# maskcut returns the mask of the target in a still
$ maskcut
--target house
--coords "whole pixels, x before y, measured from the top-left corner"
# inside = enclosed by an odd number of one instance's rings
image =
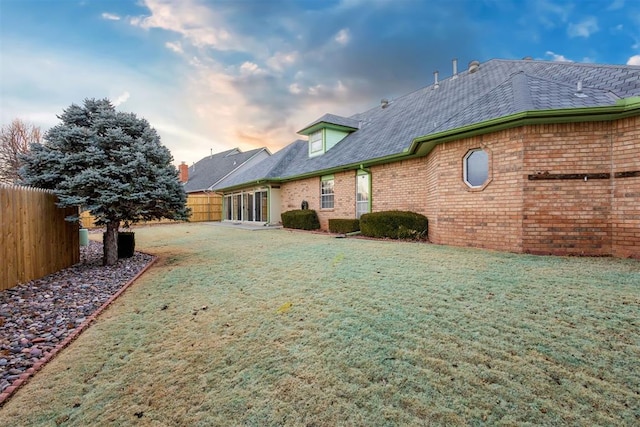
[[[439,244],[487,248],[521,253],[633,257],[640,257],[640,66],[583,64],[579,63],[496,59],[481,63],[473,60],[466,71],[458,73],[455,61],[452,75],[431,85],[395,99],[383,100],[378,107],[347,117],[326,114],[297,132],[306,138],[295,141],[253,167],[223,179],[212,188],[224,194],[223,220],[278,223],[282,212],[300,208],[303,201],[318,213],[322,229],[327,229],[330,218],[356,218],[369,211],[408,210],[424,214],[429,220],[429,241]]]
[[[236,174],[244,169],[249,168],[269,157],[271,154],[267,148],[261,148],[243,152],[238,148],[234,148],[226,151],[208,156],[195,163],[190,168],[184,161],[179,167],[179,179],[183,184],[186,194],[202,194],[211,192],[213,188],[223,180]]]
[[[189,220],[193,222],[208,221],[220,221],[222,217],[222,198],[221,194],[214,192],[213,188],[223,180],[250,168],[268,158],[271,154],[268,149],[263,148],[242,152],[239,147],[216,154],[212,154],[202,159],[190,167],[183,162],[179,167],[179,179],[183,184],[187,197],[187,205],[191,212]]]

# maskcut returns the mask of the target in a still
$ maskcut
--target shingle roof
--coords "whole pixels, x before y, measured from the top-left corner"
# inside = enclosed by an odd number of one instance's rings
[[[305,133],[306,130],[313,127],[318,124],[323,123],[338,125],[338,126],[350,128],[355,130],[359,128],[359,121],[353,119],[335,115],[327,113],[318,119],[306,126],[297,133],[301,134]]]
[[[475,72],[465,71],[441,81],[438,87],[429,86],[390,101],[385,108],[377,107],[350,117],[350,124],[359,123],[358,129],[350,134],[323,155],[309,158],[305,141],[296,141],[265,161],[262,177],[257,169],[241,173],[231,182],[221,182],[216,188],[226,188],[262,178],[277,178],[284,179],[402,153],[409,148],[415,138],[425,136],[527,111],[588,107],[613,106],[618,99],[640,96],[640,66],[583,64],[577,63],[524,60],[503,60],[495,59],[481,64]],[[322,121],[333,120],[340,116],[326,115],[302,129],[304,130]],[[581,82],[583,96],[577,96],[578,82]],[[276,166],[276,157],[282,160]]]
[[[265,148],[261,148],[243,152],[237,148],[206,157],[197,162],[189,168],[189,179],[184,185],[184,190],[188,193],[208,190],[232,172],[240,167],[246,162],[260,152],[265,150]]]

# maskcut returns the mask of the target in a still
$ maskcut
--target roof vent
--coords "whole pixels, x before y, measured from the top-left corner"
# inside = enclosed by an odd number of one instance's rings
[[[453,74],[452,79],[456,79],[458,77],[457,64],[457,59],[453,59],[452,61],[453,67]]]
[[[433,89],[438,89],[439,87],[438,76],[439,72],[437,71],[435,71],[434,74],[434,84]]]
[[[526,56],[522,58],[524,59],[522,60],[530,61],[534,59],[530,56]]]
[[[479,61],[475,60],[474,60],[469,63],[469,73],[475,73],[478,69],[480,65]]]
[[[387,108],[389,104],[389,100],[385,98],[384,98],[382,99],[381,100],[381,108]]]
[[[587,97],[587,96],[583,91],[582,85],[582,81],[581,80],[577,82],[577,87],[576,91],[575,96],[581,98]]]

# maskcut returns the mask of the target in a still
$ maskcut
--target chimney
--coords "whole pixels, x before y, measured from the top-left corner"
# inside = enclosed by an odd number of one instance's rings
[[[438,76],[439,72],[437,71],[435,71],[434,74],[434,84],[433,89],[438,89],[439,87]]]
[[[456,79],[458,76],[457,63],[457,59],[453,59],[452,61],[453,65],[453,74],[452,79]]]
[[[185,183],[188,181],[189,177],[188,165],[183,161],[179,166],[179,180],[181,183]]]
[[[475,73],[478,69],[480,65],[479,61],[475,60],[474,60],[469,63],[469,73]]]

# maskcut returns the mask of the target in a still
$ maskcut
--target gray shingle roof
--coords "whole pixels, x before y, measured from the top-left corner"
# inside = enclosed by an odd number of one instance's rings
[[[189,180],[184,184],[184,188],[187,193],[209,190],[224,178],[260,152],[266,150],[263,148],[256,149],[245,152],[240,151],[237,147],[230,150],[206,157],[189,167]]]
[[[339,126],[346,127],[354,129],[358,129],[360,124],[358,120],[353,119],[335,115],[327,113],[320,118],[311,123],[303,128],[298,133],[302,134],[306,130],[320,123],[334,124]]]
[[[439,82],[439,87],[429,86],[390,101],[386,108],[377,107],[350,117],[350,123],[359,125],[357,130],[351,133],[323,155],[309,158],[306,141],[295,141],[251,171],[241,173],[230,182],[221,182],[216,188],[230,187],[262,178],[284,179],[402,153],[409,148],[415,138],[458,128],[527,111],[615,105],[618,99],[640,96],[640,66],[583,64],[577,63],[524,60],[496,60],[481,63],[476,72],[465,71]],[[307,126],[304,130],[322,121],[335,120],[336,116],[328,114]],[[578,82],[582,83],[582,93],[587,96],[576,96]]]

